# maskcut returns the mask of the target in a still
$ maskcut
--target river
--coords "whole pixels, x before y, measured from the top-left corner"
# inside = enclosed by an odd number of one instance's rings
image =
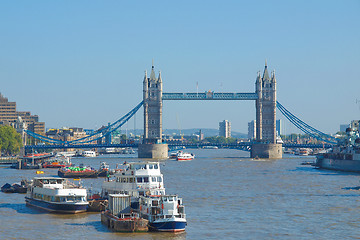
[[[314,157],[300,157],[286,154],[282,160],[254,160],[249,158],[249,153],[237,150],[215,149],[189,149],[197,157],[192,161],[179,162],[171,160],[162,161],[161,167],[167,194],[177,193],[182,198],[186,208],[187,222],[186,232],[177,234],[169,233],[113,233],[100,223],[100,213],[87,213],[72,215],[52,214],[25,206],[24,194],[6,194],[0,191],[0,239],[147,239],[151,240],[162,239],[360,239],[360,191],[351,189],[360,185],[358,174],[315,169],[311,166],[300,165],[304,161],[314,161]],[[132,155],[107,155],[94,158],[73,158],[72,162],[76,164],[82,163],[98,168],[101,161],[106,161],[112,168],[125,161],[139,161]],[[34,170],[16,170],[6,166],[0,166],[0,185],[17,182],[24,178],[30,179],[36,175]],[[83,185],[94,190],[100,190],[101,182],[105,179],[83,179]],[[44,169],[44,176],[56,176],[58,171],[54,169]]]

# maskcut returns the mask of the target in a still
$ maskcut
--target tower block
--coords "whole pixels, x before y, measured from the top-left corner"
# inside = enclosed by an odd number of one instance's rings
[[[262,78],[259,71],[258,73],[255,85],[256,92],[259,98],[256,101],[256,142],[252,145],[251,156],[253,158],[257,157],[262,158],[282,158],[282,144],[276,144],[276,83],[275,72],[273,71],[270,78],[267,67],[267,63],[265,61],[265,67]]]
[[[149,158],[162,159],[168,157],[168,145],[162,143],[162,90],[163,92],[162,85],[161,71],[157,79],[155,75],[154,66],[152,67],[149,79],[147,76],[147,72],[145,70],[145,75],[143,83],[143,97],[144,105],[143,103],[144,113],[144,129],[143,142],[139,145],[138,154],[138,158]]]

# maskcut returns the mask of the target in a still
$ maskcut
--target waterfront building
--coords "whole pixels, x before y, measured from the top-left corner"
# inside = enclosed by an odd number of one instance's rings
[[[45,123],[43,122],[39,122],[39,116],[37,115],[33,115],[28,111],[17,111],[16,108],[16,102],[10,102],[9,103],[8,98],[4,97],[0,92],[0,125],[9,125],[14,127],[14,128],[22,126],[22,124],[26,124],[27,128],[27,130],[34,132],[38,134],[43,135],[45,134]],[[20,131],[20,128],[17,128],[17,131]],[[31,138],[35,141],[32,143],[36,143],[35,139]],[[25,144],[27,142],[23,139]]]
[[[84,130],[83,128],[71,127],[73,128],[64,128],[66,127],[59,129],[50,129],[46,132],[46,136],[50,138],[59,140],[64,141],[71,141],[87,137],[88,135]]]
[[[231,137],[231,124],[228,120],[224,120],[221,122],[219,122],[219,136],[223,136],[223,137],[227,138]]]

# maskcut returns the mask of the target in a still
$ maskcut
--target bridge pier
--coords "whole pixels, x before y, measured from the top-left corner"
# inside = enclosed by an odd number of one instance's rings
[[[250,157],[253,158],[263,158],[274,159],[278,159],[282,158],[282,144],[269,144],[257,143],[252,144],[251,153]]]
[[[168,157],[168,144],[139,144],[138,149],[138,158],[142,158],[161,159],[167,159]]]

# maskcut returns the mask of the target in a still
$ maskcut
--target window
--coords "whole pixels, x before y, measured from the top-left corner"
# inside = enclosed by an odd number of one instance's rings
[[[144,177],[144,182],[149,182],[149,178],[148,177]]]
[[[158,177],[158,182],[162,182],[162,178],[160,177]]]
[[[151,181],[154,182],[156,182],[157,178],[156,177],[152,177]]]
[[[154,167],[154,165],[150,164],[149,167],[149,169],[153,169]]]
[[[154,166],[154,169],[158,169],[158,165],[156,163]]]
[[[138,177],[137,179],[137,183],[142,183],[143,182],[141,177]]]

